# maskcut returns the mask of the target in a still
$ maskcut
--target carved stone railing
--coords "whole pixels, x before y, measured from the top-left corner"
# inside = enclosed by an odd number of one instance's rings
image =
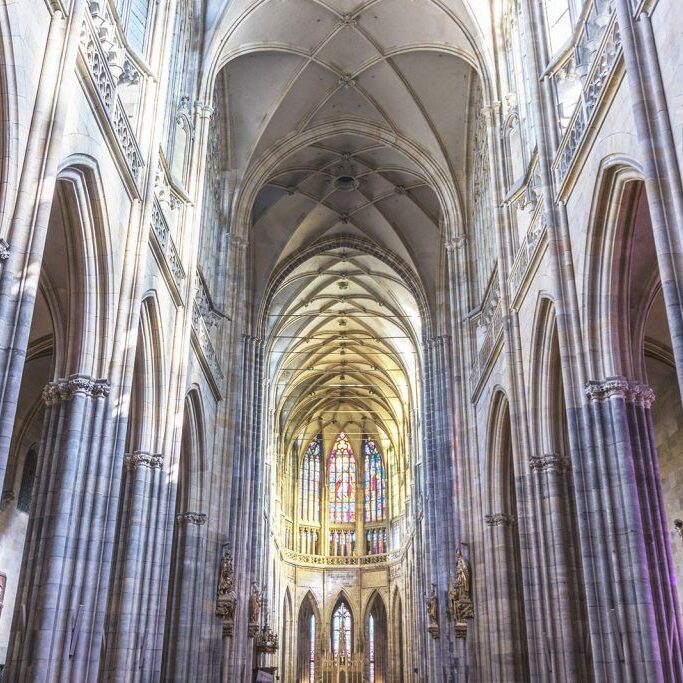
[[[224,377],[211,338],[211,331],[219,320],[225,316],[217,312],[213,306],[205,281],[198,272],[196,276],[196,288],[192,311],[192,328],[200,355],[200,359],[203,363],[216,393],[220,395],[219,387]]]
[[[387,554],[362,556],[334,556],[312,555],[289,550],[285,548],[281,548],[281,552],[284,559],[301,564],[313,566],[366,566],[370,565],[387,564]]]
[[[564,133],[555,161],[553,165],[558,183],[563,182],[572,166],[614,70],[620,59],[622,53],[621,38],[615,14],[612,10],[613,3],[595,1],[586,7],[596,7],[595,13],[584,11],[582,22],[575,33],[575,40],[564,59],[552,66],[552,75],[554,79],[566,78],[568,73],[581,81],[581,95]]]
[[[543,241],[546,230],[545,225],[542,221],[540,215],[535,215],[527,233],[519,248],[511,267],[508,277],[509,290],[512,298],[517,294]]]
[[[81,32],[80,49],[81,55],[97,100],[118,144],[120,155],[126,166],[138,191],[140,190],[141,172],[144,162],[130,122],[122,103],[116,92],[119,86],[133,82],[139,77],[139,73],[131,61],[114,47],[115,42],[111,36],[101,15],[93,15],[86,13]]]
[[[492,281],[478,315],[473,317],[472,322],[476,328],[484,330],[483,338],[474,355],[470,375],[470,384],[474,393],[478,386],[493,356],[494,351],[503,331],[501,306],[497,279],[498,275],[496,270],[493,275]]]
[[[156,198],[153,201],[151,224],[153,238],[152,243],[156,248],[157,254],[163,271],[169,276],[171,286],[175,288],[175,295],[179,296],[181,283],[184,279],[186,275],[177,249],[171,234],[170,228],[162,210]]]

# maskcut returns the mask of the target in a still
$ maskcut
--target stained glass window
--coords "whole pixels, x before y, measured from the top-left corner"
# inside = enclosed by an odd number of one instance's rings
[[[334,523],[355,523],[356,481],[356,475],[355,458],[346,434],[341,431],[332,450],[328,461],[329,483],[329,511],[330,521]]]
[[[304,521],[315,523],[320,522],[321,444],[321,439],[318,437],[311,442],[306,451],[302,462],[300,480],[300,518]]]
[[[365,495],[365,522],[375,522],[384,520],[386,509],[386,485],[381,455],[374,441],[367,437],[363,442]]]
[[[341,600],[334,613],[332,619],[332,649],[335,657],[346,657],[350,656],[352,647],[352,619],[350,611],[347,604]]]

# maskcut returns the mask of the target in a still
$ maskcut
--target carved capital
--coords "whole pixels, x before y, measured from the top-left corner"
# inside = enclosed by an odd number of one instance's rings
[[[445,243],[445,247],[448,252],[451,252],[466,246],[468,243],[468,239],[467,235],[463,234],[459,234],[452,238],[448,239]]]
[[[163,464],[163,456],[160,454],[152,453],[144,451],[135,451],[124,456],[124,468],[128,470],[140,467],[155,468],[161,468]]]
[[[96,380],[84,375],[73,375],[67,379],[60,380],[49,382],[44,388],[42,394],[43,399],[47,405],[54,405],[61,402],[71,400],[77,395],[83,395],[90,398],[105,398],[109,395],[111,386],[108,380],[102,379]]]
[[[554,472],[563,473],[570,469],[570,461],[568,457],[557,453],[534,455],[529,458],[529,463],[531,471],[546,472]]]
[[[0,261],[4,261],[8,259],[10,254],[10,247],[8,242],[4,238],[0,238]]]
[[[496,513],[494,514],[489,514],[485,516],[485,522],[487,526],[492,527],[508,527],[513,526],[516,522],[516,516],[505,513]]]
[[[615,376],[599,381],[593,380],[586,382],[585,389],[586,396],[592,401],[603,401],[615,397],[623,399],[626,403],[632,403],[640,407],[650,408],[655,399],[655,394],[652,388],[648,385],[633,381],[630,381],[623,377]]]
[[[611,377],[601,381],[597,381],[593,380],[586,382],[585,387],[586,396],[592,401],[601,401],[609,399],[613,397],[626,398],[629,388],[629,383],[624,377]]]
[[[176,520],[179,525],[186,524],[192,524],[196,525],[201,526],[205,524],[207,520],[207,516],[205,513],[201,513],[188,511],[188,512],[179,513],[176,517]]]

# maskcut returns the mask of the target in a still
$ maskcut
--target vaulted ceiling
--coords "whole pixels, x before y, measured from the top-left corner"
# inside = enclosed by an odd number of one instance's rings
[[[478,54],[472,37],[478,31],[463,0],[233,0],[219,16],[211,43],[220,72],[216,80],[227,135],[225,168],[233,179],[235,204],[249,202],[248,229],[256,307],[278,267],[313,243],[342,235],[361,238],[378,248],[373,255],[347,248],[330,248],[304,263],[283,282],[269,310],[268,331],[273,336],[271,376],[290,385],[278,394],[280,407],[294,432],[324,409],[371,414],[388,434],[390,424],[404,423],[410,395],[407,383],[415,384],[421,324],[417,302],[396,270],[385,263],[391,259],[407,268],[419,284],[429,309],[434,310],[443,274],[445,193],[461,200],[467,161],[471,95],[478,84]],[[392,256],[382,260],[381,249]]]

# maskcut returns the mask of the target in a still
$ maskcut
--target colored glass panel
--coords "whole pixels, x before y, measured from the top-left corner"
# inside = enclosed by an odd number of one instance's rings
[[[386,482],[381,455],[373,439],[365,438],[363,444],[364,466],[364,487],[365,521],[370,522],[384,521],[386,513]]]
[[[338,606],[333,615],[332,620],[332,646],[334,657],[347,657],[351,655],[352,633],[352,620],[350,611],[346,603],[342,601]]]
[[[329,515],[332,523],[355,523],[356,487],[356,471],[355,458],[346,434],[342,431],[338,437],[328,459],[329,491]]]
[[[300,518],[305,521],[315,523],[320,522],[321,449],[321,441],[319,437],[310,443],[303,458],[300,477]]]

